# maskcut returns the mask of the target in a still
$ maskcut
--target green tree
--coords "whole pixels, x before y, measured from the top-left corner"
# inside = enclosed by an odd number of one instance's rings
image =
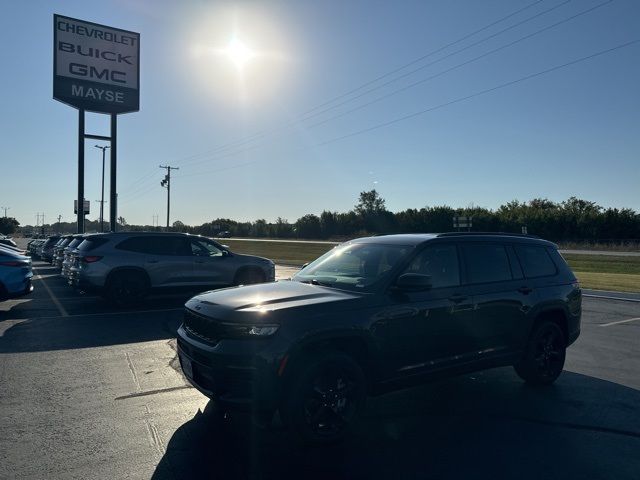
[[[361,192],[359,197],[359,201],[354,210],[361,215],[377,214],[386,211],[385,201],[374,188],[373,190]]]
[[[7,235],[14,233],[20,224],[15,218],[11,217],[0,217],[0,233]]]

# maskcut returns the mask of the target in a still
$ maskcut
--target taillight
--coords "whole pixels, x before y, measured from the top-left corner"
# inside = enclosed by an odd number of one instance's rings
[[[85,256],[80,259],[85,263],[93,263],[98,261],[102,259],[104,257],[100,256]]]
[[[21,267],[28,266],[28,262],[18,261],[6,261],[4,262],[0,262],[0,265],[4,266],[13,267]]]

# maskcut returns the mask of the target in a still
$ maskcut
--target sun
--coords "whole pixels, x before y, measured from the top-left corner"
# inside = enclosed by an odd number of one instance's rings
[[[239,70],[242,70],[256,55],[255,51],[250,48],[243,42],[237,38],[233,37],[227,46],[222,52]]]

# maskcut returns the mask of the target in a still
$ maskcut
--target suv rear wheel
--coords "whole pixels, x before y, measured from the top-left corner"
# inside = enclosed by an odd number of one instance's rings
[[[363,410],[366,398],[365,377],[359,365],[348,355],[336,352],[325,355],[319,355],[308,358],[296,372],[290,382],[282,402],[281,416],[287,427],[305,443],[330,443],[342,439],[356,421]]]
[[[564,366],[566,351],[566,343],[562,329],[555,323],[551,321],[543,321],[536,326],[533,331],[528,342],[523,359],[514,366],[515,370],[520,377],[528,383],[534,385],[547,385],[553,383],[558,377],[562,371]]]
[[[134,305],[140,301],[148,294],[149,288],[149,281],[143,273],[135,271],[122,271],[112,275],[108,282],[106,290],[107,298],[114,304],[122,307]]]

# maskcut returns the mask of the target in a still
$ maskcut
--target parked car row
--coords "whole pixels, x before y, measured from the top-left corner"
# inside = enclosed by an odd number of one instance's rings
[[[97,292],[114,304],[122,306],[130,305],[139,301],[151,293],[174,292],[181,290],[202,291],[208,289],[273,281],[275,277],[275,264],[266,258],[234,253],[226,246],[220,244],[210,238],[180,233],[140,232],[118,232],[95,234],[52,236],[45,240],[36,240],[30,243],[29,250],[59,270],[62,277],[73,287],[83,292]]]

